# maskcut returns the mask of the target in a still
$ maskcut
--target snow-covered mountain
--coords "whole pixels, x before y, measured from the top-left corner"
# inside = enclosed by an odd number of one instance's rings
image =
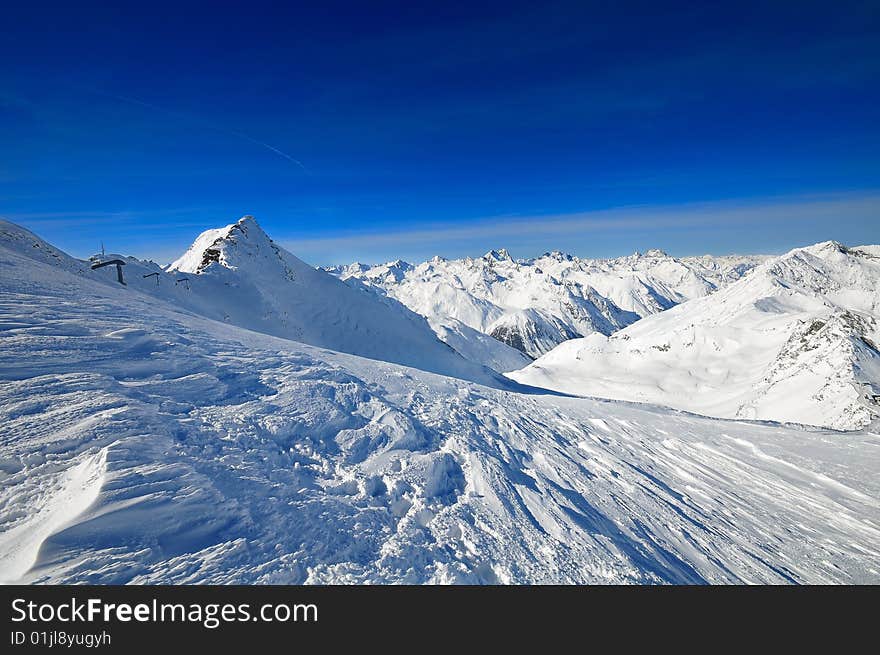
[[[844,433],[705,418],[650,406],[548,395],[481,384],[269,335],[205,314],[194,296],[221,303],[269,293],[254,280],[246,286],[233,273],[275,265],[272,251],[258,264],[238,258],[245,241],[237,236],[200,273],[161,273],[158,266],[126,259],[124,286],[117,283],[113,266],[95,269],[4,223],[0,233],[0,581],[88,583],[804,583],[880,583],[880,436],[870,431]],[[799,272],[798,289],[820,283],[830,303],[867,303],[873,297],[858,254],[803,254],[803,262],[782,262],[776,274],[787,286],[772,301],[801,303],[786,266]],[[829,288],[820,263],[828,259],[839,273],[837,289]],[[197,270],[204,258],[196,256],[178,266]]]
[[[481,365],[466,359],[438,339],[425,318],[414,313],[395,300],[378,296],[355,284],[344,284],[336,278],[305,263],[273,242],[252,217],[247,216],[235,223],[202,233],[184,255],[163,270],[156,264],[114,254],[93,257],[93,261],[122,259],[125,286],[172,302],[197,314],[263,333],[385,361],[395,362],[449,375],[488,382],[498,376]],[[111,284],[118,284],[115,265],[92,270],[89,262],[81,262],[62,253],[26,230],[7,222],[0,222],[0,240],[19,244],[20,251],[44,261],[60,261],[67,270]]]
[[[202,233],[183,256],[168,266],[168,271],[189,274],[191,287],[202,295],[206,293],[224,314],[224,319],[237,325],[311,344],[382,360],[395,362],[443,373],[481,379],[485,377],[450,348],[438,340],[426,320],[391,299],[380,299],[358,286],[341,284],[338,279],[303,262],[273,242],[250,215],[233,224]],[[200,288],[194,289],[192,282],[197,275]]]
[[[880,388],[880,258],[877,246],[848,248],[832,241],[794,250],[761,265],[749,275],[711,295],[688,301],[660,314],[653,315],[609,337],[598,334],[564,343],[526,368],[509,375],[515,380],[572,393],[656,403],[712,416],[787,421],[849,430],[865,426],[880,414],[877,400]]]
[[[534,358],[546,353],[561,342],[595,333],[609,335],[645,316],[664,310],[688,299],[707,295],[722,286],[745,275],[765,258],[752,256],[673,258],[658,249],[615,259],[596,260],[582,259],[558,252],[549,253],[534,259],[514,260],[505,249],[488,251],[483,257],[448,260],[439,257],[415,266],[399,260],[372,267],[357,263],[325,269],[345,280],[357,280],[401,302],[414,311],[427,317],[433,325],[444,325],[453,320],[493,337]]]

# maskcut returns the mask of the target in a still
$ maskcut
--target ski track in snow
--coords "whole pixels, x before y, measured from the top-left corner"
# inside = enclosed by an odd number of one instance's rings
[[[186,314],[142,295],[60,275],[56,286],[1,279],[0,386],[0,577],[6,581],[112,583],[721,583],[880,582],[880,490],[877,480],[880,438],[871,432],[840,433],[719,420],[619,402],[520,394],[274,338]]]

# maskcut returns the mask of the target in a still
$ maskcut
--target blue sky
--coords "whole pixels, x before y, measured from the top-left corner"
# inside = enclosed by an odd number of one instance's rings
[[[849,243],[880,242],[880,15],[877,2],[798,2],[757,3],[349,3],[158,3],[106,6],[71,3],[39,7],[7,6],[0,54],[0,212],[75,255],[88,256],[102,240],[113,250],[167,262],[201,231],[252,213],[273,237],[313,264],[474,255],[503,246],[522,257],[557,248],[585,256],[609,256],[658,246],[673,254],[778,251],[829,238]]]

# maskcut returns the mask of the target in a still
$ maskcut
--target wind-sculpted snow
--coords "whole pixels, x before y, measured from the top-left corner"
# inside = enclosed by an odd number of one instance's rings
[[[96,281],[88,273],[29,258],[0,246],[0,580],[32,582],[151,583],[531,583],[880,582],[880,436],[871,432],[841,433],[704,418],[655,407],[511,391],[315,347],[240,328],[132,289]]]
[[[761,265],[745,278],[731,284],[712,295],[692,300],[662,313],[650,316],[608,338],[600,335],[565,342],[523,370],[509,373],[517,381],[576,394],[658,403],[711,416],[786,421],[846,430],[865,427],[880,415],[880,260],[869,248],[848,249],[834,241],[792,251]]]
[[[547,253],[539,258],[515,261],[505,249],[489,251],[484,257],[447,260],[439,257],[415,266],[399,260],[373,267],[360,264],[332,267],[326,269],[344,280],[355,280],[398,300],[436,325],[453,320],[490,335],[536,359],[563,341],[595,333],[609,335],[643,317],[669,308],[687,299],[704,296],[745,275],[765,258],[761,257],[713,257],[673,258],[658,250],[615,259],[596,260],[582,259],[558,252]]]

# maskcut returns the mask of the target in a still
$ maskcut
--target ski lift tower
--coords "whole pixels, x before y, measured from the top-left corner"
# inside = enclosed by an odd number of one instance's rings
[[[120,259],[115,259],[91,264],[91,269],[94,270],[111,265],[116,265],[118,282],[123,285],[126,285],[123,275],[122,266],[126,265],[126,262]]]

